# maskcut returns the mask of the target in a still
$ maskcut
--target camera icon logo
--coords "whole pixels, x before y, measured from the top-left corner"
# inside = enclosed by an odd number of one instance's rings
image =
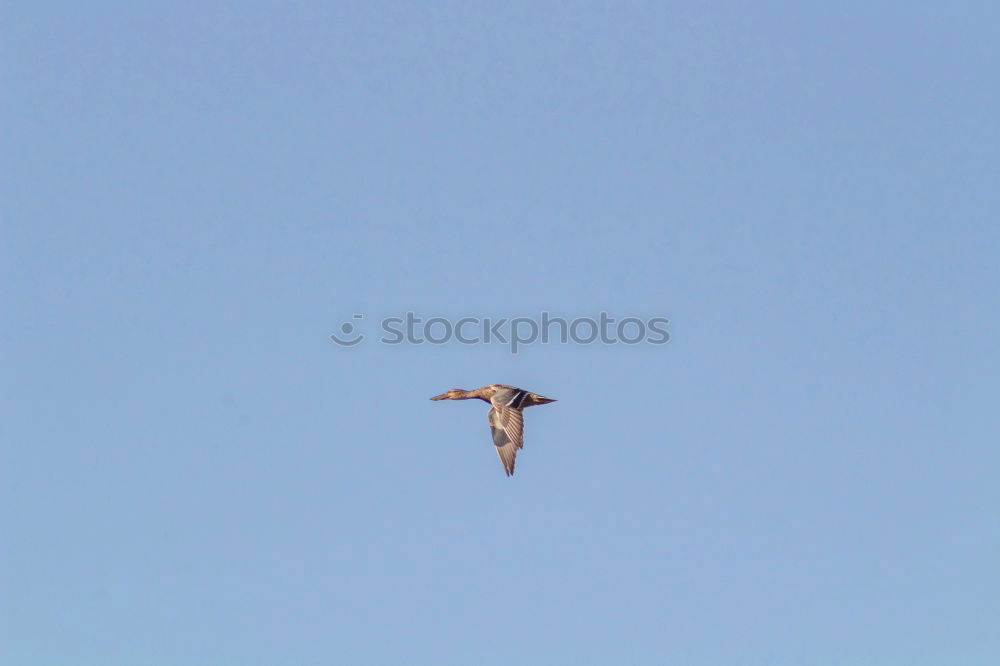
[[[348,321],[343,323],[340,328],[343,338],[334,333],[329,336],[339,346],[352,347],[362,342],[365,338],[363,334],[356,332],[356,328],[353,323]],[[364,318],[364,314],[354,314],[352,318],[359,320]]]

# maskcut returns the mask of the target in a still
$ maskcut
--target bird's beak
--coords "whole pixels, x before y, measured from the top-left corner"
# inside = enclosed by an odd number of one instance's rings
[[[444,393],[430,398],[430,400],[434,400],[434,401],[446,399],[448,398],[448,393]]]

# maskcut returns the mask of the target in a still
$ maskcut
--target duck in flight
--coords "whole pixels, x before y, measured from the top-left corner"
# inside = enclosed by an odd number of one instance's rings
[[[431,400],[455,400],[480,399],[493,405],[487,415],[496,449],[508,477],[513,475],[517,451],[523,448],[523,409],[530,406],[547,404],[556,400],[512,386],[501,384],[494,384],[469,391],[454,389],[431,398]]]

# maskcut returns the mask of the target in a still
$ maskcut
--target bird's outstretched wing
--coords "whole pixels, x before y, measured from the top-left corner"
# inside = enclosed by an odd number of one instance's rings
[[[521,409],[513,408],[493,400],[494,407],[489,411],[488,416],[494,443],[501,461],[508,476],[513,476],[517,452],[523,447],[523,417]]]

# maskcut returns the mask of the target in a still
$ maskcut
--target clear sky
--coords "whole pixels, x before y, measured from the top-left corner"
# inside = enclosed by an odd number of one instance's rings
[[[2,11],[0,314],[0,438],[0,663],[36,666],[241,666],[255,664],[572,664],[984,666],[1000,663],[1000,410],[997,405],[1000,257],[1000,10],[996,3],[361,2],[228,2],[7,2]],[[504,345],[380,345],[377,320],[410,311],[424,317],[661,316],[670,318],[668,345],[529,345],[515,356]],[[526,412],[526,445],[509,480],[493,451],[483,402],[428,402],[434,393],[506,382],[559,399]],[[335,346],[328,336],[353,320],[370,336],[354,349]]]

